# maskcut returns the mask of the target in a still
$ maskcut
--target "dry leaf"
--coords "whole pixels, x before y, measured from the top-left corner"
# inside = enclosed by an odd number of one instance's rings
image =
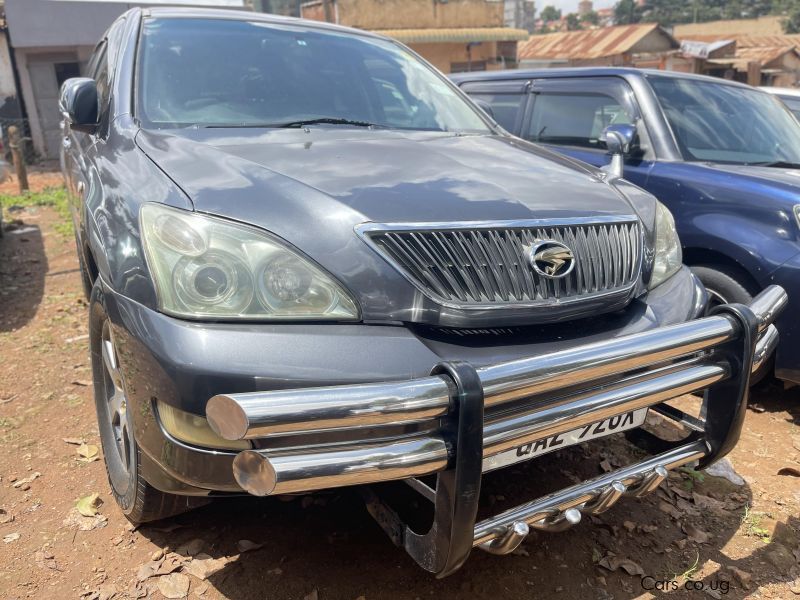
[[[188,576],[178,573],[171,573],[171,574],[160,577],[157,584],[158,589],[165,598],[172,599],[179,599],[184,598],[188,595],[190,583]]]
[[[82,443],[76,450],[77,454],[80,456],[79,460],[86,462],[91,462],[99,459],[98,452],[99,454],[99,448],[95,445]]]
[[[6,511],[5,509],[0,508],[0,524],[10,523],[14,520],[14,516]]]
[[[10,543],[20,539],[21,535],[20,533],[11,533],[4,536],[3,541],[5,543]]]
[[[184,556],[194,556],[201,552],[205,545],[204,540],[196,538],[182,545],[175,550],[175,553]]]
[[[173,523],[160,527],[152,527],[148,529],[155,532],[170,533],[180,528],[184,528],[184,525],[177,523]]]
[[[689,523],[685,523],[683,526],[683,531],[687,534],[688,538],[697,543],[703,544],[708,542],[710,535],[706,532]]]
[[[613,470],[612,466],[608,460],[602,460],[599,465],[601,469],[605,472],[609,472]]]
[[[34,558],[36,563],[38,567],[54,570],[58,570],[58,567],[54,557],[49,551],[45,550],[40,550],[35,553]]]
[[[315,588],[313,591],[308,594],[304,596],[303,600],[318,600],[318,597],[319,598],[317,589]]]
[[[174,572],[184,565],[185,561],[183,557],[175,553],[171,552],[164,557],[156,571],[156,575],[165,575]]]
[[[727,508],[726,503],[715,499],[709,496],[703,495],[695,492],[691,495],[695,505],[699,508],[705,510],[711,510],[722,513],[727,513],[729,509]]]
[[[789,476],[796,477],[800,477],[800,469],[793,467],[782,467],[777,473],[777,475]]]
[[[63,441],[68,444],[73,445],[77,445],[79,446],[85,443],[83,439],[81,438],[62,438]]]
[[[155,576],[157,570],[160,565],[160,561],[152,561],[141,565],[140,566],[137,571],[136,579],[140,582],[144,581],[151,577]]]
[[[676,519],[679,519],[683,514],[672,505],[664,501],[660,501],[658,507],[661,511],[667,514]]]
[[[256,543],[249,540],[244,539],[237,542],[237,547],[238,551],[242,553],[249,551],[257,550],[263,547],[263,544]]]
[[[753,576],[749,573],[734,566],[730,566],[729,569],[745,589],[749,589],[749,586]]]
[[[207,554],[199,553],[189,562],[184,565],[183,571],[188,573],[201,580],[204,580],[223,569],[229,560],[224,557],[216,559]]]
[[[63,525],[68,528],[73,528],[82,531],[88,531],[105,527],[107,524],[108,520],[106,516],[98,514],[92,517],[83,516],[75,509],[69,513],[63,522]]]
[[[98,508],[103,502],[99,497],[99,493],[93,493],[78,500],[76,504],[76,508],[81,515],[87,517],[92,517],[98,514]]]
[[[29,484],[42,475],[38,472],[33,472],[29,477],[18,480],[13,484],[13,488],[18,488],[22,487],[26,484]]]
[[[638,575],[644,575],[644,572],[641,566],[629,559],[608,555],[598,562],[599,566],[603,567],[610,571],[615,571],[619,569],[623,570],[628,574],[633,576]]]
[[[800,575],[792,581],[787,582],[787,585],[792,593],[796,595],[800,595]]]

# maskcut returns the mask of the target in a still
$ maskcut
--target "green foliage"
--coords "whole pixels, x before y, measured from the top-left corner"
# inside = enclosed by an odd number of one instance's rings
[[[580,16],[581,23],[592,25],[599,25],[599,14],[593,10]]]
[[[0,209],[4,210],[4,221],[9,220],[14,215],[9,215],[8,209],[12,207],[51,206],[55,208],[60,216],[63,218],[63,222],[56,226],[56,230],[65,235],[72,234],[72,220],[70,212],[66,190],[63,186],[46,188],[43,192],[28,192],[22,195],[4,195],[0,194]]]
[[[637,4],[635,0],[621,0],[614,6],[614,22],[619,25],[638,23],[641,19],[641,9]]]
[[[545,23],[560,20],[562,14],[560,9],[556,9],[553,5],[548,5],[543,8],[541,14],[540,12],[540,17]]]
[[[636,0],[620,0],[614,7],[616,24],[626,24],[642,22],[654,22],[666,26],[675,24],[721,20],[754,18],[770,14],[790,14],[800,10],[800,0],[645,0],[642,6],[638,6]],[[800,15],[798,15],[796,25],[800,30]]]
[[[582,29],[580,20],[576,13],[569,13],[566,17],[566,23],[568,31],[574,31]]]
[[[796,7],[791,10],[782,22],[782,27],[785,34],[796,34],[800,33],[800,7]]]

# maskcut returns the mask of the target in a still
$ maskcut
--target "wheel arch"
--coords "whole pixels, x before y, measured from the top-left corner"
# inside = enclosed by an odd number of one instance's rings
[[[683,263],[689,266],[706,266],[711,267],[718,266],[734,272],[741,276],[743,284],[749,289],[757,292],[763,289],[749,269],[727,254],[712,249],[695,247],[683,248]]]

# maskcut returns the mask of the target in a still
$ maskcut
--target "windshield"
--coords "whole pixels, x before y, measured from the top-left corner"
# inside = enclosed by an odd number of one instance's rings
[[[138,116],[144,124],[154,127],[213,126],[296,127],[312,120],[323,126],[351,126],[484,133],[490,131],[475,109],[449,86],[440,75],[396,43],[384,39],[292,25],[219,19],[155,18],[144,21],[138,71]]]
[[[649,80],[686,160],[743,164],[800,163],[800,125],[778,99],[769,94],[752,89],[711,82],[655,76]]]

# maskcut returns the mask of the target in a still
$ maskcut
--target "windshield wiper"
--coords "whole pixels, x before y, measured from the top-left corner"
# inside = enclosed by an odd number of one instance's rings
[[[379,127],[374,123],[364,121],[330,117],[324,117],[320,118],[293,121],[274,125],[275,127],[286,128],[297,128],[309,125],[322,124],[347,125],[362,127]]]
[[[780,160],[780,161],[761,162],[745,163],[750,166],[757,166],[777,168],[800,169],[800,163],[793,162]]]

